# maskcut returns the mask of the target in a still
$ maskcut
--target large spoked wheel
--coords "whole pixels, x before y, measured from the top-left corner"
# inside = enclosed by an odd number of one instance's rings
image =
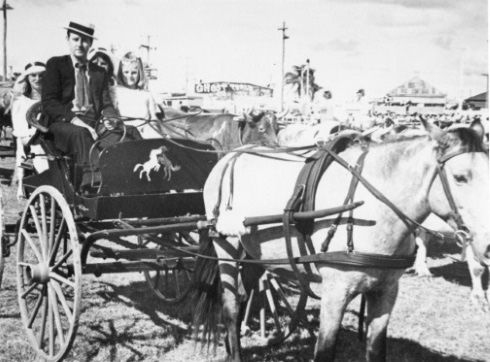
[[[171,304],[176,304],[181,302],[187,295],[191,288],[192,275],[195,260],[191,257],[179,256],[172,257],[172,251],[169,251],[169,257],[163,258],[164,269],[156,271],[144,271],[145,280],[150,288],[157,297],[166,303]],[[164,234],[164,240],[177,247],[189,248],[197,244],[196,237],[191,233],[183,233]]]
[[[260,330],[260,334],[262,338],[267,339],[268,345],[273,345],[281,343],[291,335],[301,322],[308,297],[306,294],[301,293],[298,287],[292,283],[281,279],[267,270],[260,279],[257,287],[251,291],[246,307],[244,318],[242,322],[242,334],[246,334],[251,329],[256,329],[258,323]],[[259,306],[258,316],[252,317],[253,313],[252,310],[254,304]]]
[[[35,190],[29,199],[21,220],[18,237],[17,274],[18,297],[21,316],[30,343],[41,357],[48,361],[58,361],[65,357],[72,346],[78,325],[81,305],[81,266],[78,235],[72,214],[61,193],[51,186],[41,186]]]

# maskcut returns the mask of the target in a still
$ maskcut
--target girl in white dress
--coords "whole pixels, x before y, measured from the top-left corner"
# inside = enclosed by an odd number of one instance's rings
[[[17,197],[19,199],[23,197],[23,185],[24,169],[20,167],[22,163],[26,158],[25,148],[37,130],[29,125],[26,118],[27,110],[34,104],[41,100],[42,79],[45,69],[45,63],[35,61],[26,65],[24,72],[16,81],[13,93],[12,114],[13,134],[16,138],[16,167],[18,183]],[[30,153],[38,155],[33,158],[34,167],[39,174],[48,169],[48,163],[43,150],[40,145],[30,145]]]
[[[147,89],[148,87],[146,78],[141,59],[131,52],[128,52],[120,61],[116,78],[118,85],[116,89],[116,94],[117,102],[116,107],[122,117],[134,118],[139,120],[124,121],[124,122],[137,128],[144,139],[153,138],[162,138],[162,134],[155,129],[158,129],[157,112],[157,106],[151,94]]]

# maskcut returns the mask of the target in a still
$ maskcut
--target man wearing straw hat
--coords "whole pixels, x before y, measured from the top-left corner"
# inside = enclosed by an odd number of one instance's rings
[[[94,26],[70,22],[67,31],[67,41],[70,53],[69,55],[52,57],[47,61],[42,92],[42,101],[43,109],[49,119],[49,129],[53,136],[55,147],[65,153],[72,155],[77,165],[89,165],[89,153],[91,148],[98,136],[96,130],[98,126],[97,122],[102,116],[110,118],[117,117],[117,113],[111,101],[108,85],[108,76],[103,68],[88,62],[87,55],[94,39]],[[91,175],[88,171],[90,167],[85,167],[80,185],[81,189],[90,183]],[[115,128],[107,120],[103,123],[107,129]],[[140,139],[136,129],[132,139]]]

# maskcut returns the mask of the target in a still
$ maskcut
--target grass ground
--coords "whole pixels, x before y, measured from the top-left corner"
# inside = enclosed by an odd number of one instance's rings
[[[214,355],[202,349],[190,339],[190,306],[184,304],[170,307],[162,304],[148,288],[141,273],[105,275],[100,278],[84,274],[82,312],[80,318],[80,324],[73,348],[66,361],[75,362],[110,362],[159,361],[173,362],[190,361],[221,361],[225,359],[225,348],[221,344]],[[409,274],[402,276],[399,296],[391,320],[388,333],[388,360],[409,362],[432,361],[438,362],[473,361],[490,361],[490,315],[484,314],[469,302],[471,282],[465,264],[458,261],[457,249],[443,249],[433,248],[429,262],[429,266],[436,277],[431,279],[420,279]],[[0,362],[20,361],[24,362],[41,361],[26,340],[17,304],[15,266],[15,247],[7,260],[0,298]],[[245,361],[307,361],[313,357],[315,338],[301,330],[277,347],[268,347],[256,331],[242,339]],[[343,321],[343,326],[338,343],[338,361],[363,361],[364,343],[358,340],[356,331],[359,300],[355,299],[349,306]],[[15,186],[3,188],[6,196],[6,222],[15,222],[22,207],[15,198]],[[310,300],[307,309],[313,332],[318,329],[319,302]],[[0,167],[11,165],[10,161],[0,160]]]

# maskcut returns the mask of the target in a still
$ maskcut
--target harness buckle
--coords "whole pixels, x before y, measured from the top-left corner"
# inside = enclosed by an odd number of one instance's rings
[[[456,231],[455,231],[454,235],[456,239],[457,243],[460,247],[467,247],[471,242],[471,236],[467,231],[460,229]]]

